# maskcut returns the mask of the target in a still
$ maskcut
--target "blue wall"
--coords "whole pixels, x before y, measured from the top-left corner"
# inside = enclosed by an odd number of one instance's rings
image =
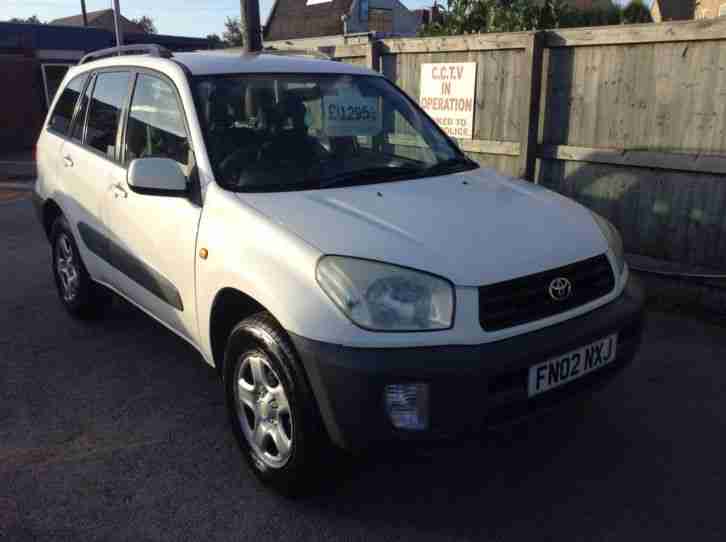
[[[29,24],[0,22],[0,52],[31,52],[36,49],[65,50],[82,50],[87,52],[116,45],[114,33],[104,29],[67,26]],[[208,45],[207,39],[164,35],[134,34],[127,34],[123,37],[125,42],[130,44],[149,43],[156,43],[164,46],[172,50],[183,50],[206,49]]]
[[[13,81],[14,85],[6,86],[1,93],[4,99],[0,101],[0,152],[19,150],[32,147],[36,140],[46,112],[45,90],[41,70],[42,59],[37,54],[37,50],[54,51],[80,51],[87,52],[115,46],[114,33],[104,29],[67,26],[43,25],[0,22],[0,71],[6,79]],[[157,43],[174,51],[185,50],[206,49],[209,45],[205,39],[161,35],[127,34],[124,40],[128,44]],[[57,54],[52,62],[67,63],[71,64],[77,62],[77,53],[68,58]]]

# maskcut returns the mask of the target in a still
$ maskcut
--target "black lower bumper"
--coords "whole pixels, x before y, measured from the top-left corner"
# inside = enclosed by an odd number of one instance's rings
[[[643,292],[632,276],[623,294],[616,300],[583,316],[533,332],[497,342],[473,346],[449,346],[402,348],[353,348],[314,341],[295,335],[291,336],[304,365],[319,406],[323,420],[332,439],[339,446],[355,450],[391,440],[450,438],[541,410],[607,382],[633,359],[640,344],[643,324]],[[618,332],[618,349],[615,361],[602,368],[568,384],[530,399],[527,392],[528,367],[602,338]],[[387,384],[422,382],[429,384],[430,429],[422,432],[408,432],[395,429],[387,417],[384,401],[384,389]]]

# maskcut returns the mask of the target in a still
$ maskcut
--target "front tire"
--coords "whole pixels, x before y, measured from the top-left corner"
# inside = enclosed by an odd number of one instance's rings
[[[64,307],[74,318],[83,319],[92,319],[100,317],[104,309],[111,301],[111,293],[106,289],[92,280],[82,260],[69,225],[65,217],[61,216],[55,220],[51,229],[51,237],[53,273],[60,300]]]
[[[313,475],[326,446],[313,395],[310,391],[293,348],[284,331],[268,313],[260,313],[242,321],[231,332],[225,353],[224,382],[229,419],[243,455],[255,475],[266,485],[287,496],[294,496],[310,492],[317,485]]]

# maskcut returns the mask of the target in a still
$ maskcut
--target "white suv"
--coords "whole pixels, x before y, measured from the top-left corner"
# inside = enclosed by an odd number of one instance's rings
[[[574,202],[531,183],[503,177],[470,161],[411,99],[380,74],[345,63],[265,54],[241,56],[214,52],[173,54],[157,46],[91,54],[69,71],[54,102],[37,145],[38,177],[35,198],[41,221],[52,246],[53,271],[62,303],[74,317],[98,316],[115,291],[193,345],[222,378],[232,426],[252,470],[266,483],[289,493],[306,486],[327,442],[354,451],[383,443],[462,437],[482,427],[547,407],[609,379],[634,357],[641,335],[643,308],[642,292],[629,275],[619,235],[608,222]]]

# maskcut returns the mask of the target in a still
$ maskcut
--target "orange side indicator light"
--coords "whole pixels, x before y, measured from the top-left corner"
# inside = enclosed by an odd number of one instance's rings
[[[199,255],[201,259],[206,260],[208,257],[208,250],[205,248],[201,248],[199,252]]]

